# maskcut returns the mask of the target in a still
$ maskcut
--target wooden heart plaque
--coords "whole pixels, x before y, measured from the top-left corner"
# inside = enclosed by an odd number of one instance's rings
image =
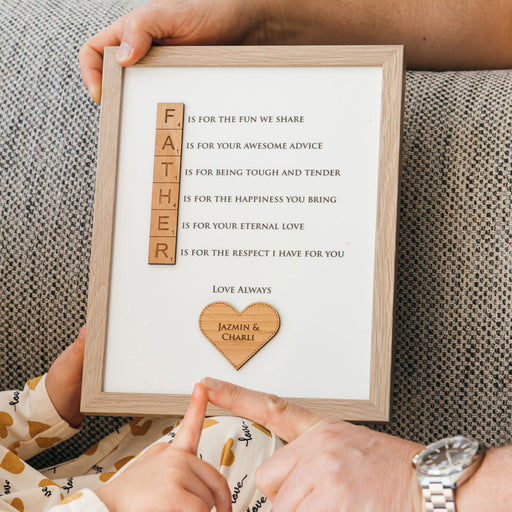
[[[280,327],[280,320],[278,312],[270,304],[262,302],[253,303],[248,306],[240,313],[231,304],[224,302],[215,302],[208,305],[202,310],[199,320],[200,329],[203,334],[231,364],[237,370],[241,367],[275,336]]]

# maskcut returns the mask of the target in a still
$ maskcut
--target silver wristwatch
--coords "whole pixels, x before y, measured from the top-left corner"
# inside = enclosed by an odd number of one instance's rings
[[[478,468],[483,458],[484,448],[479,442],[469,437],[461,435],[440,440],[429,445],[420,453],[414,457],[413,462],[422,491],[425,510],[441,512],[448,511],[456,511],[454,497],[454,490],[469,478]]]

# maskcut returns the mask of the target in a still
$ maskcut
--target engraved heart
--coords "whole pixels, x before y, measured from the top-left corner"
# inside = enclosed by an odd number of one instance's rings
[[[279,313],[269,304],[261,302],[250,304],[240,313],[231,305],[225,302],[215,302],[208,305],[202,310],[199,320],[199,325],[202,333],[230,363],[237,370],[241,367],[251,358],[267,343],[273,338],[279,329],[280,324]]]

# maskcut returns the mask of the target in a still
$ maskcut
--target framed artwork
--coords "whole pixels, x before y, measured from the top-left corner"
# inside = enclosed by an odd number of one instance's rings
[[[91,261],[82,407],[84,413],[118,415],[172,415],[185,413],[194,382],[210,376],[291,399],[314,410],[352,421],[385,421],[389,420],[393,334],[393,308],[403,86],[403,48],[398,46],[257,46],[249,47],[156,47],[136,65],[122,69],[115,60],[117,48],[105,49],[95,211]],[[210,405],[209,415],[222,412]]]

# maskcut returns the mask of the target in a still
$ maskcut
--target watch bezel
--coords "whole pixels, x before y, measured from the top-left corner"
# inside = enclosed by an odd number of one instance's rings
[[[462,473],[476,462],[482,454],[483,448],[479,442],[473,438],[469,436],[458,435],[442,439],[430,444],[419,454],[412,460],[419,474],[429,478],[436,477],[443,478]],[[463,458],[454,463],[441,467],[433,465],[428,465],[424,462],[435,453],[440,453],[444,450],[461,442],[464,441],[466,445],[463,450],[468,453]]]

